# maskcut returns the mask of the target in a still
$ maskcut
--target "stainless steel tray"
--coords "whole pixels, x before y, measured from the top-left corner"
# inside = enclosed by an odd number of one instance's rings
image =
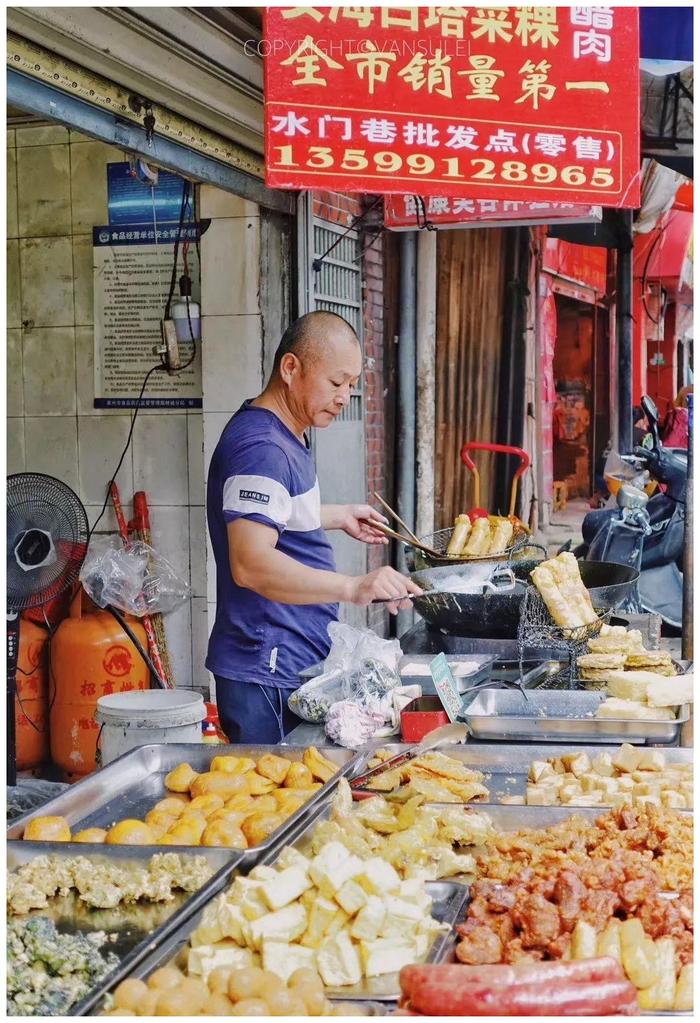
[[[107,943],[106,949],[117,954],[121,960],[118,967],[97,987],[71,1010],[71,1015],[90,1015],[106,986],[112,987],[129,975],[138,964],[172,934],[185,919],[195,912],[227,884],[241,857],[240,853],[232,857],[232,849],[202,848],[185,854],[203,856],[213,870],[210,877],[196,892],[177,892],[172,900],[159,903],[145,901],[129,905],[121,904],[113,909],[101,909],[86,906],[76,894],[51,899],[47,908],[30,911],[29,917],[42,916],[52,919],[61,933],[90,933],[104,931],[117,937]],[[143,866],[153,855],[181,851],[173,847],[155,846],[130,847],[120,846],[94,846],[81,844],[10,841],[7,845],[7,871],[13,871],[40,856],[49,855],[63,859],[85,857],[92,863],[116,862],[126,865]]]
[[[13,821],[7,831],[7,839],[20,839],[29,820],[37,816],[60,815],[65,817],[73,830],[95,827],[107,828],[119,820],[130,818],[142,819],[158,800],[165,797],[164,776],[181,762],[187,762],[197,771],[205,771],[214,757],[224,755],[260,757],[267,753],[282,755],[293,761],[300,761],[306,746],[251,745],[155,744],[137,748],[81,781],[41,807]],[[311,796],[309,800],[263,843],[245,851],[227,850],[229,858],[247,869],[253,866],[263,852],[274,847],[297,821],[305,818],[336,786],[339,778],[353,769],[358,755],[353,751],[335,746],[318,748],[323,755],[338,765],[339,772]],[[169,846],[169,850],[190,851],[200,846]]]
[[[606,697],[606,693],[594,691],[529,691],[527,701],[519,692],[510,690],[484,689],[463,707],[460,718],[465,721],[472,736],[478,739],[511,741],[535,739],[544,742],[587,741],[597,743],[627,742],[637,744],[652,742],[671,743],[679,739],[682,726],[689,720],[688,705],[681,707],[674,721],[638,721],[627,719],[598,719],[594,716],[597,708]]]
[[[509,813],[522,816],[524,811],[538,811],[561,810],[570,815],[589,808],[573,807],[533,807],[500,805],[500,800],[507,796],[525,796],[528,773],[532,761],[549,759],[565,751],[551,745],[525,744],[472,744],[468,743],[439,747],[439,751],[473,769],[481,771],[485,776],[484,784],[490,792],[488,803],[475,801],[467,804],[476,808]],[[667,763],[693,764],[693,749],[671,747],[662,749]],[[565,753],[586,752],[591,758],[604,751],[615,753],[619,748],[619,744],[609,746],[567,745]],[[394,756],[410,750],[412,746],[408,744],[390,743],[377,743],[374,747],[387,750]],[[354,776],[363,773],[373,755],[373,750],[363,754],[353,769]],[[605,806],[592,808],[594,815],[605,811]],[[533,818],[533,826],[539,826],[538,818]]]
[[[437,936],[426,958],[425,962],[443,962],[452,954],[454,943],[453,926],[462,920],[468,900],[469,889],[464,885],[453,881],[427,882],[427,890],[433,899],[433,916],[441,922],[450,924],[450,930]],[[130,976],[144,980],[157,969],[184,957],[190,936],[199,924],[204,906],[182,923],[179,928],[132,971]],[[360,985],[326,990],[327,997],[341,1001],[372,1002],[393,1002],[399,998],[398,973],[363,981]],[[270,865],[276,861],[283,847],[292,845],[303,851],[309,848],[313,831],[317,824],[330,816],[331,806],[329,802],[302,821],[297,821],[283,846],[267,851],[258,862]],[[104,985],[103,994],[113,991],[119,981],[114,980]]]

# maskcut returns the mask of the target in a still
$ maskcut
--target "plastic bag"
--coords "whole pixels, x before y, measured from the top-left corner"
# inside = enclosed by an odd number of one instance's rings
[[[648,470],[641,470],[623,460],[617,451],[611,450],[606,459],[604,467],[604,476],[621,480],[636,487],[642,491],[649,482],[650,478]]]
[[[401,683],[398,667],[402,652],[399,640],[384,640],[371,630],[354,628],[345,624],[334,622],[327,628],[332,645],[324,666],[324,672],[292,693],[288,700],[289,709],[302,719],[315,723],[323,722],[334,703],[347,700],[367,707],[374,698],[381,698]]]
[[[138,617],[158,613],[166,614],[187,600],[190,594],[190,588],[176,573],[168,561],[147,544],[141,541],[135,541],[126,546],[119,537],[99,537],[92,540],[80,574],[80,581],[91,599],[100,607],[111,605],[122,611]]]

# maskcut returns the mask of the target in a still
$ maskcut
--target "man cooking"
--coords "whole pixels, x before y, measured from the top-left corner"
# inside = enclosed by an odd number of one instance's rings
[[[220,723],[230,742],[277,743],[298,721],[287,707],[287,695],[299,685],[298,672],[327,656],[330,647],[327,626],[336,619],[339,602],[367,605],[376,599],[396,599],[387,605],[393,613],[411,603],[400,598],[422,590],[388,565],[360,577],[338,574],[325,530],[340,529],[358,541],[373,544],[387,542],[375,523],[387,520],[368,505],[321,505],[314,460],[305,434],[309,427],[327,428],[348,403],[361,374],[363,353],[353,327],[336,314],[319,311],[306,314],[288,326],[277,350],[270,379],[261,395],[245,402],[224,429],[210,464],[207,491],[208,526],[217,568],[217,609],[205,666],[214,674]]]

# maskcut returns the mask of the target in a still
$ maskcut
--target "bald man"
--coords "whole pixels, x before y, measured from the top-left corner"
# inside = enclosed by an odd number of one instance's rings
[[[367,605],[373,600],[397,598],[388,609],[411,606],[403,597],[421,590],[389,566],[356,578],[337,573],[326,530],[337,529],[368,545],[387,542],[374,523],[387,520],[368,505],[321,505],[314,461],[306,434],[310,427],[326,428],[347,405],[363,369],[361,347],[352,326],[335,314],[318,311],[303,316],[288,327],[276,353],[270,380],[260,396],[246,401],[225,427],[210,464],[207,491],[208,526],[217,568],[217,610],[205,664],[215,677],[218,709],[222,727],[231,742],[276,743],[299,721],[287,708],[287,696],[299,685],[298,672],[327,656],[329,650],[328,625],[337,618],[339,602]]]

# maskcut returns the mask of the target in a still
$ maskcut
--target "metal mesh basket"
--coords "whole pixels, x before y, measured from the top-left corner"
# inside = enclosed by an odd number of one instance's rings
[[[407,560],[412,571],[420,570],[424,568],[451,565],[457,566],[467,564],[492,561],[499,562],[509,561],[531,543],[530,535],[523,527],[515,526],[512,545],[499,554],[490,554],[467,557],[458,557],[448,556],[446,552],[453,532],[452,528],[443,529],[419,539],[426,546],[440,553],[438,558],[413,548],[406,546]]]
[[[547,688],[570,688],[578,685],[577,658],[586,652],[588,642],[601,631],[602,627],[613,614],[613,608],[595,611],[598,616],[596,622],[575,628],[560,627],[554,623],[543,599],[535,587],[528,587],[523,601],[518,632],[518,647],[522,664],[525,648],[553,648],[562,650],[566,655],[564,668],[548,680]]]

